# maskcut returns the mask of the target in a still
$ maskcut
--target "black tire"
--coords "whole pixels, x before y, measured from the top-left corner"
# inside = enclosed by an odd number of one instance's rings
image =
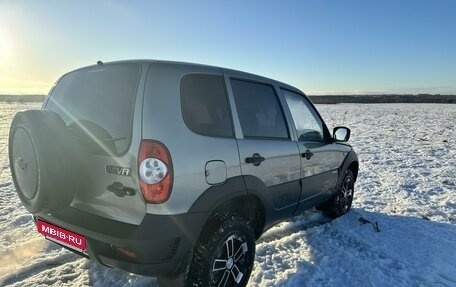
[[[176,286],[202,286],[206,287],[221,286],[229,287],[234,286],[238,286],[242,287],[247,285],[253,266],[255,254],[255,241],[254,232],[252,228],[245,219],[237,215],[231,214],[221,214],[211,219],[204,229],[195,247],[190,265],[188,266],[186,274],[172,279],[167,278],[159,279],[159,283],[161,287]]]
[[[324,203],[319,205],[317,209],[322,210],[325,216],[332,218],[336,218],[341,216],[346,213],[350,210],[352,205],[354,192],[354,184],[355,182],[353,172],[349,169],[347,169],[335,195],[328,201]]]
[[[50,111],[40,110],[29,110],[16,114],[12,122],[9,135],[9,159],[12,178],[18,195],[25,208],[33,214],[54,212],[65,208],[72,201],[77,182],[75,164],[70,155],[75,151],[75,147],[70,139],[65,123],[58,114]]]

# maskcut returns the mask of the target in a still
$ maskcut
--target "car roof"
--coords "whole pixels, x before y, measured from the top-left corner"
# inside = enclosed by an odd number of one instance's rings
[[[274,83],[283,88],[306,95],[302,91],[291,85],[266,77],[256,74],[246,72],[234,69],[226,68],[217,66],[195,63],[175,61],[162,60],[150,59],[130,59],[128,60],[124,60],[105,62],[105,63],[100,61],[100,64],[90,65],[73,70],[72,72],[79,70],[96,67],[100,65],[119,64],[140,64],[142,65],[153,64],[172,65],[190,67],[202,67],[214,69],[219,69],[225,73],[231,74],[241,78],[252,78],[259,81],[264,82]]]

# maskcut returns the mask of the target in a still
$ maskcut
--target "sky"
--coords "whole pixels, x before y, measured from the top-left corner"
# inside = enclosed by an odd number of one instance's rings
[[[310,95],[327,94],[429,93],[434,94],[456,94],[456,1],[450,0],[423,1],[419,0],[345,1],[308,0],[304,1],[201,1],[125,1],[103,0],[96,1],[24,0],[0,0],[0,94],[46,94],[61,75],[76,68],[94,64],[99,60],[104,62],[127,59],[154,59],[193,62],[230,68],[266,76],[295,86]]]

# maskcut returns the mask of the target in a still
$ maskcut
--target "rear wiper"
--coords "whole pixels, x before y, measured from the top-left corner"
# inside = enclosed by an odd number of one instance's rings
[[[121,137],[117,138],[112,138],[98,139],[90,141],[87,143],[91,142],[95,143],[100,142],[116,142],[118,141],[127,139],[127,137]]]

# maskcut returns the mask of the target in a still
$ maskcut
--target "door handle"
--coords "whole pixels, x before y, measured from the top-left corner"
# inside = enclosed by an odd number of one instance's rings
[[[310,150],[306,150],[305,152],[301,154],[301,156],[307,158],[305,159],[310,160],[310,158],[314,155]]]
[[[261,156],[257,153],[256,153],[251,156],[253,157],[249,157],[245,158],[245,162],[247,163],[251,163],[255,166],[259,166],[265,159],[265,158]]]
[[[132,188],[127,187],[122,184],[123,183],[118,182],[114,182],[114,183],[108,186],[107,185],[107,190],[113,192],[116,196],[120,197],[124,197],[126,195],[131,196],[135,195],[135,190]]]

